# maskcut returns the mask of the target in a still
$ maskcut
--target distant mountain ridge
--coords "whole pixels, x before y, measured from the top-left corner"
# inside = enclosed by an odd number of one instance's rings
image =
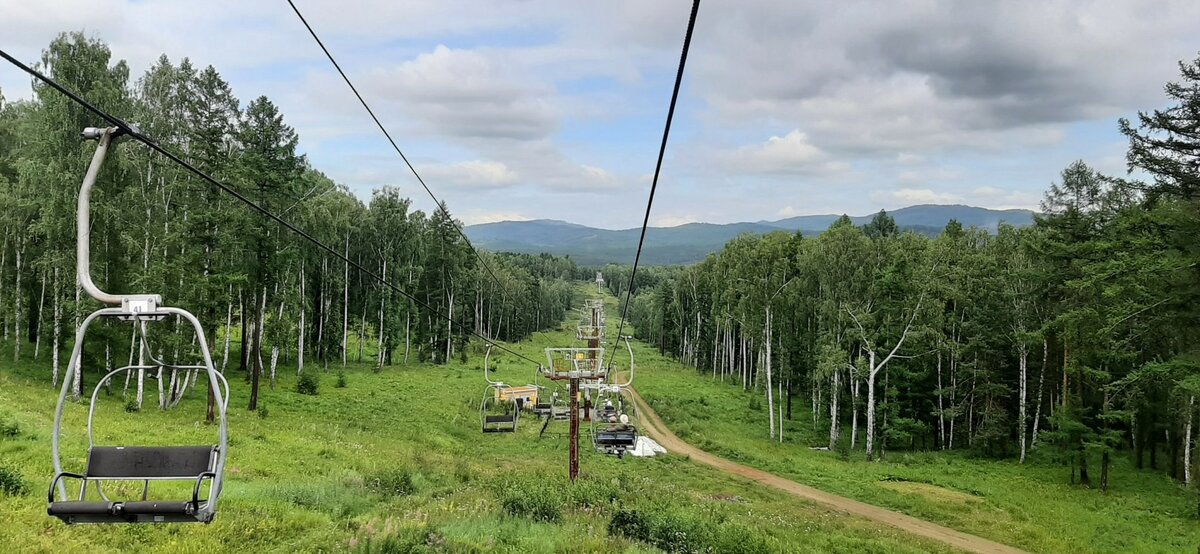
[[[545,252],[558,255],[569,255],[582,265],[599,265],[611,262],[632,263],[641,228],[617,230],[598,229],[558,220],[541,219],[525,221],[507,221],[466,226],[465,232],[475,245],[489,250],[534,253]],[[648,229],[641,262],[650,265],[688,264],[698,262],[710,253],[718,251],[730,240],[744,233],[763,234],[781,230],[814,235],[826,230],[841,215],[826,214],[797,216],[776,221],[743,222],[726,224],[690,223],[673,227],[652,227]],[[998,210],[961,205],[926,205],[911,206],[888,212],[902,229],[933,235],[939,233],[951,219],[956,220],[966,227],[978,227],[994,233],[1002,222],[1019,227],[1032,225],[1034,212],[1020,209]],[[875,213],[849,218],[857,225],[867,224]]]

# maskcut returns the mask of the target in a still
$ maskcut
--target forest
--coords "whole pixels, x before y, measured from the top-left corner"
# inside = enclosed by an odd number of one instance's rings
[[[186,306],[202,320],[220,370],[233,366],[245,371],[252,388],[248,408],[256,408],[260,379],[274,380],[281,360],[303,372],[307,363],[345,365],[348,360],[363,361],[365,345],[377,367],[413,360],[443,363],[464,353],[471,333],[511,342],[560,323],[578,292],[568,281],[583,274],[569,258],[475,252],[443,204],[430,213],[421,212],[393,185],[375,190],[365,204],[346,188],[333,182],[297,153],[299,137],[272,100],[262,96],[243,104],[214,67],[197,68],[186,57],[174,65],[165,55],[136,80],[124,61],[114,61],[106,44],[72,32],[61,35],[43,52],[38,68],[107,111],[134,122],[142,132],[253,200],[412,296],[407,297],[285,231],[151,150],[131,141],[113,149],[97,183],[92,203],[93,276],[101,287],[111,291],[160,293],[168,304]],[[75,207],[77,192],[95,146],[79,139],[79,131],[103,122],[48,86],[34,83],[32,100],[0,103],[0,326],[15,361],[29,356],[45,362],[56,384],[79,319],[99,306],[82,295],[75,281]],[[87,342],[83,375],[100,374],[134,356],[130,335],[101,325],[102,339]],[[171,407],[189,386],[186,374],[158,378],[158,407]],[[172,359],[189,354],[194,348],[176,324],[154,338]],[[136,378],[135,409],[143,406],[145,374]],[[77,395],[84,391],[83,377],[73,385]]]
[[[1200,61],[1180,63],[1181,79],[1164,87],[1171,105],[1117,123],[1128,142],[1127,175],[1103,175],[1082,161],[1070,164],[1047,190],[1034,226],[1003,226],[993,235],[951,221],[936,238],[900,231],[884,211],[860,228],[844,218],[815,238],[783,233],[741,236],[695,266],[639,272],[629,311],[638,336],[715,380],[760,393],[765,406],[762,429],[781,442],[784,420],[809,417],[822,434],[807,439],[832,450],[876,460],[896,450],[953,450],[1023,462],[1035,455],[1070,468],[1070,482],[1106,490],[1114,456],[1131,456],[1136,467],[1160,471],[1195,488],[1196,397],[1200,394],[1200,243]],[[605,269],[614,293],[624,293],[629,271],[614,266]]]

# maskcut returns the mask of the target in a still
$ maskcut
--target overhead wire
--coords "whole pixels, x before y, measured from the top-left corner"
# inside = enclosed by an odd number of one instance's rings
[[[453,323],[502,350],[541,367],[542,363],[504,346],[493,339],[475,331],[394,284],[317,239],[305,231],[248,198],[229,185],[221,182],[157,143],[154,139],[142,133],[134,126],[94,105],[49,77],[17,59],[0,48],[0,56],[32,77],[52,88],[141,143],[219,189],[229,194],[248,207],[280,225],[324,251],[374,279],[383,285],[436,315],[441,319]]]
[[[441,202],[436,196],[398,145],[381,121],[313,28],[292,0],[288,0],[289,5],[329,60],[363,107],[425,191],[445,217],[472,251],[479,262],[487,271],[503,298],[507,295],[496,274],[468,238],[463,230],[454,220]]]
[[[659,180],[674,114],[676,107],[695,25],[700,0],[694,0],[691,11],[683,45],[673,90],[667,115],[657,159],[635,257],[626,291],[626,299],[621,311],[621,317],[617,335],[617,340],[621,339],[631,299],[637,271],[646,235],[655,194]],[[611,371],[613,358],[609,359],[608,370]]]

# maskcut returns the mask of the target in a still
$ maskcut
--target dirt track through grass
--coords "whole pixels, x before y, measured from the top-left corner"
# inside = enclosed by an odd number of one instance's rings
[[[631,393],[636,403],[643,431],[673,454],[686,455],[692,460],[730,474],[739,476],[835,510],[881,523],[970,552],[985,554],[1016,554],[1024,551],[999,543],[886,509],[822,491],[763,471],[742,465],[711,454],[692,446],[675,435],[634,389]]]

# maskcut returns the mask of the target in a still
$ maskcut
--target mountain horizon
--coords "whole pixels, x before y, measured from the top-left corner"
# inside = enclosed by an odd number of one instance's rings
[[[632,263],[641,228],[605,229],[557,219],[534,219],[485,223],[466,226],[464,231],[475,245],[489,250],[528,253],[545,253],[570,256],[582,265],[602,265],[608,263]],[[648,227],[642,262],[647,265],[694,264],[724,246],[728,241],[744,233],[764,234],[777,231],[800,232],[806,236],[818,234],[828,228],[842,214],[815,214],[795,216],[772,221],[721,223],[692,222],[674,226]],[[919,204],[885,212],[891,215],[901,229],[935,236],[953,219],[968,227],[977,227],[994,233],[1002,222],[1020,227],[1031,225],[1035,211],[1020,209],[1000,210],[957,204]],[[877,211],[863,215],[848,216],[855,225],[863,225],[876,215]]]

